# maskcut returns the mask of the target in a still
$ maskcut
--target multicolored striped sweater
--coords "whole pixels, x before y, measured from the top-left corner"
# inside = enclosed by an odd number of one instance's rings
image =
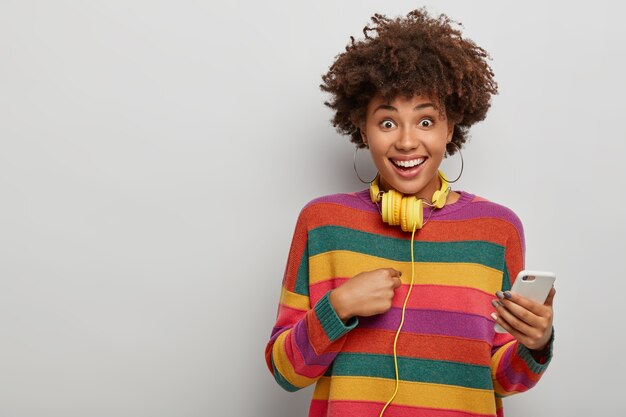
[[[267,365],[279,385],[291,392],[316,382],[308,417],[377,417],[395,389],[395,371],[393,357],[393,340],[400,321],[402,308],[411,280],[410,233],[383,223],[378,208],[370,199],[368,189],[357,193],[332,195],[313,200],[303,208],[298,218],[283,280],[276,323],[266,350]],[[399,392],[385,412],[385,417],[404,417],[503,416],[502,397],[528,390],[536,384],[547,367],[552,355],[552,339],[544,357],[537,359],[510,335],[495,333],[491,315],[496,291],[510,289],[513,280],[524,265],[525,244],[521,221],[507,208],[466,192],[460,192],[460,200],[432,212],[425,208],[424,219],[430,219],[415,235],[415,283],[407,306],[405,323],[398,340]],[[343,324],[329,302],[329,291],[361,272],[390,266],[401,271],[403,284],[395,293],[392,308],[386,313],[369,317],[355,317]]]

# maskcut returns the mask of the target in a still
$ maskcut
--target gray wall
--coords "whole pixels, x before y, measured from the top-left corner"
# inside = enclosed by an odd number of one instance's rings
[[[352,145],[334,132],[319,89],[320,77],[353,35],[358,36],[374,11],[396,16],[421,5],[412,1],[238,1],[211,3],[204,1],[0,1],[0,417],[77,416],[306,416],[310,388],[290,395],[277,386],[265,367],[263,351],[275,318],[281,280],[296,217],[302,205],[318,195],[362,189],[352,171]],[[437,1],[427,5],[435,13],[444,12],[465,25],[465,34],[490,52],[500,90],[486,121],[475,127],[465,153],[465,173],[457,186],[513,208],[525,223],[528,268],[553,270],[558,274],[555,304],[556,358],[537,388],[505,401],[507,416],[594,415],[617,416],[625,367],[622,360],[626,342],[622,324],[624,284],[624,184],[625,44],[624,6],[601,0],[592,3],[570,2]],[[455,176],[458,161],[453,157],[446,171]]]

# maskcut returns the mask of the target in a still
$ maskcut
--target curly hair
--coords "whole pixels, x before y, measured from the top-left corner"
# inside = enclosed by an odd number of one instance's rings
[[[321,90],[332,94],[332,99],[323,103],[335,111],[332,124],[340,134],[351,136],[351,141],[361,148],[365,147],[358,126],[365,120],[368,103],[378,93],[390,101],[401,94],[408,98],[414,95],[425,95],[436,99],[439,112],[455,123],[452,140],[460,149],[467,139],[469,127],[485,118],[490,105],[490,96],[497,93],[497,85],[493,78],[494,74],[486,60],[491,58],[487,52],[469,39],[464,39],[460,31],[451,27],[451,22],[463,26],[442,14],[437,18],[432,17],[422,8],[409,12],[405,18],[390,19],[378,13],[371,17],[374,26],[365,26],[363,30],[366,39],[356,42],[353,36],[345,52],[338,55],[327,73],[322,78]],[[451,155],[455,153],[456,147],[448,143],[446,151]]]

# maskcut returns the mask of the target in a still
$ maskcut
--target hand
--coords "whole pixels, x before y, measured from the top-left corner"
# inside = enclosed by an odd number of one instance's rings
[[[389,310],[391,307],[395,289],[401,286],[401,272],[391,268],[382,268],[374,270],[360,273],[348,280],[338,287],[331,291],[329,298],[331,304],[342,321],[345,321],[354,316],[370,316],[383,313]]]
[[[556,292],[553,286],[544,304],[540,304],[520,295],[508,291],[504,292],[498,291],[496,294],[500,300],[494,300],[494,307],[496,307],[497,313],[492,315],[496,322],[499,324],[518,340],[523,345],[532,350],[539,351],[545,348],[551,337],[552,333],[553,311],[553,300]]]

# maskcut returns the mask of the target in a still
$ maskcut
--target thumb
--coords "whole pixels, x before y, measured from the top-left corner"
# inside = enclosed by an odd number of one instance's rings
[[[385,268],[389,273],[391,277],[401,277],[402,273],[402,272],[393,268]]]
[[[544,305],[548,306],[552,306],[553,305],[553,301],[556,291],[554,287],[552,287],[544,304]]]

